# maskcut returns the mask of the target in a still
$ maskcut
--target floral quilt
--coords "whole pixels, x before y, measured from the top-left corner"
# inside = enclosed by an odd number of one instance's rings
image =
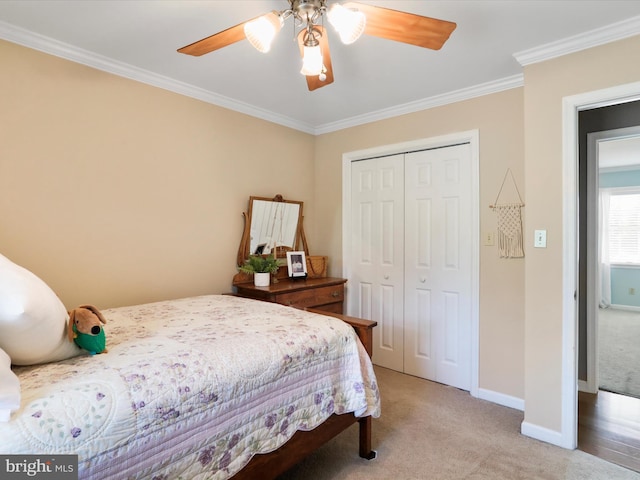
[[[0,423],[0,442],[2,454],[77,454],[79,458],[79,478],[227,479],[241,469],[255,454],[271,452],[286,442],[298,430],[311,430],[333,414],[353,412],[358,416],[379,416],[379,394],[373,369],[365,350],[350,326],[340,320],[275,304],[224,295],[212,295],[105,310],[108,354],[82,356],[54,363],[14,369],[21,382],[22,405],[8,423]]]

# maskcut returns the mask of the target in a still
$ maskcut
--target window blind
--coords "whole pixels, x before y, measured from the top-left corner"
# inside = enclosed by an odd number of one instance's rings
[[[610,198],[609,221],[609,255],[611,263],[623,263],[640,264],[640,193],[633,193],[631,194],[612,194]]]

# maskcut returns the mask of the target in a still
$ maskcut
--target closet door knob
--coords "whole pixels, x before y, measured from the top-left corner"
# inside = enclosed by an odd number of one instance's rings
[[[387,280],[389,279],[389,275],[387,273],[385,276],[384,274],[384,279]]]
[[[421,277],[420,280],[421,283],[425,283],[426,282],[426,278],[425,277]]]

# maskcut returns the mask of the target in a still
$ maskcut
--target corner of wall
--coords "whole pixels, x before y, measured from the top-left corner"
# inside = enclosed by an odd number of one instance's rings
[[[521,423],[521,433],[526,436],[567,449],[575,449],[574,446],[566,441],[566,437],[561,432],[549,429],[524,421]]]

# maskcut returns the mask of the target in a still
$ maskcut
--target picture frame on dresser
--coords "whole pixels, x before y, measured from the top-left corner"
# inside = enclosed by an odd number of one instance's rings
[[[303,277],[307,277],[307,268],[305,252],[303,251],[286,251],[287,260],[288,276],[291,278]]]

